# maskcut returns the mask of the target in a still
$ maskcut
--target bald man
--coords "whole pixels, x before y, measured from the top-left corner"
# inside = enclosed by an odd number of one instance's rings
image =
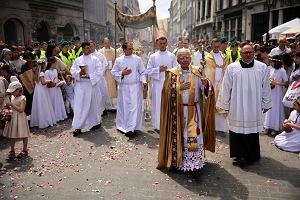
[[[253,47],[249,45],[245,45],[241,50],[241,61],[233,63],[228,66],[224,76],[223,84],[221,93],[221,97],[218,101],[216,107],[228,112],[229,124],[230,157],[235,157],[234,164],[246,164],[251,163],[260,159],[259,131],[260,133],[263,129],[263,125],[262,114],[271,108],[271,90],[269,80],[269,72],[268,68],[265,64],[254,59],[254,51]]]

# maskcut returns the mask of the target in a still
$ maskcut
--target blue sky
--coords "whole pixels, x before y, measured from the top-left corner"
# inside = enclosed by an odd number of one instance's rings
[[[171,0],[156,0],[155,3],[156,4],[157,18],[160,19],[168,18],[169,17],[169,13],[168,8],[169,10]],[[153,0],[138,0],[139,2],[140,9],[141,13],[143,13],[149,9],[153,4]]]

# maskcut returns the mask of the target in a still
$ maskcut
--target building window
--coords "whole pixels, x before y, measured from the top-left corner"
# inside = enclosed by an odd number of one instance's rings
[[[224,34],[226,36],[228,36],[229,30],[229,20],[225,20]]]
[[[219,10],[222,10],[223,8],[223,0],[219,0]]]
[[[10,45],[15,44],[24,44],[24,27],[21,21],[20,21],[17,19],[13,18],[8,20],[4,23],[4,31],[5,43],[6,43]]]
[[[222,22],[218,22],[218,31],[220,32],[222,29]]]
[[[229,0],[228,3],[228,8],[232,7],[232,0]]]
[[[207,9],[207,13],[206,17],[208,17],[208,19],[211,15],[211,0],[208,0],[207,7],[208,5]]]
[[[205,1],[206,0],[202,1],[202,6],[201,15],[201,19],[204,19],[205,15]]]
[[[272,15],[273,13],[272,18],[272,28],[278,26],[278,22],[279,10],[274,10],[273,12],[272,10]]]
[[[235,23],[236,25],[235,21],[236,23],[236,18],[232,18],[234,19],[231,19],[231,32],[230,37],[231,37],[235,36]]]
[[[240,41],[241,41],[242,29],[242,17],[238,17],[238,27],[237,40]]]
[[[200,0],[198,0],[197,5],[196,11],[197,15],[197,21],[200,21],[200,7],[201,9],[200,5],[201,7]]]

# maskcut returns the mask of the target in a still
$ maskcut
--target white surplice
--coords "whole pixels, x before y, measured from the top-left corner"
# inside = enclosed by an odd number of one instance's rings
[[[100,52],[95,50],[92,54],[93,55],[97,57],[101,63],[102,70],[102,74],[104,74],[100,77],[100,81],[96,84],[98,85],[101,96],[100,114],[102,115],[103,111],[105,110],[107,98],[108,98],[108,92],[106,80],[104,76],[105,68],[108,64],[108,63],[104,55]]]
[[[72,75],[76,80],[74,92],[75,93],[74,100],[74,115],[72,125],[73,129],[81,129],[88,126],[93,126],[98,125],[101,121],[101,117],[99,113],[101,102],[101,95],[99,92],[99,86],[97,85],[100,81],[102,75],[103,77],[103,70],[100,62],[98,58],[90,54],[91,55],[83,55],[75,59],[70,71],[71,71]],[[81,78],[79,74],[81,70],[79,66],[86,63],[87,67],[87,73],[90,78]]]
[[[146,78],[143,73],[145,69],[143,62],[141,58],[135,55],[125,56],[124,55],[117,58],[111,72],[113,77],[118,83],[118,101],[116,121],[116,125],[117,129],[125,133],[136,130],[140,129],[142,125],[143,113],[143,90],[142,92],[143,83],[146,83]],[[122,70],[127,67],[127,68],[133,70],[129,75],[125,75],[122,79]]]
[[[225,110],[229,110],[229,124],[230,130],[236,133],[246,134],[262,132],[263,128],[262,113],[262,109],[268,109],[272,107],[271,98],[271,92],[269,80],[269,71],[267,67],[264,63],[254,60],[254,65],[250,68],[242,68],[240,62],[236,62],[229,65],[228,66],[224,76],[222,89],[221,93],[221,97],[217,103],[217,107],[221,108]]]
[[[160,117],[161,99],[161,95],[164,82],[165,78],[165,72],[160,72],[159,70],[161,65],[167,66],[168,70],[169,69],[176,67],[177,63],[176,56],[172,53],[168,51],[157,51],[150,56],[146,71],[145,70],[145,75],[150,75],[152,78],[152,84],[151,88],[152,94],[152,102],[151,100],[152,106],[151,112],[152,120],[152,126],[156,129],[160,129]]]

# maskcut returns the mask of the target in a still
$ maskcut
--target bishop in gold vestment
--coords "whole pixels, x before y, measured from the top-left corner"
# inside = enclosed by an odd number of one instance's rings
[[[191,59],[191,52],[187,49],[179,49],[177,55],[178,67],[173,68],[166,72],[166,76],[162,92],[160,128],[160,138],[158,158],[158,164],[157,169],[166,168],[168,169],[173,168],[185,171],[194,171],[202,168],[204,164],[203,157],[203,150],[206,149],[214,153],[215,149],[214,106],[215,108],[214,93],[212,85],[208,80],[204,78],[201,70],[197,67],[190,65]]]

